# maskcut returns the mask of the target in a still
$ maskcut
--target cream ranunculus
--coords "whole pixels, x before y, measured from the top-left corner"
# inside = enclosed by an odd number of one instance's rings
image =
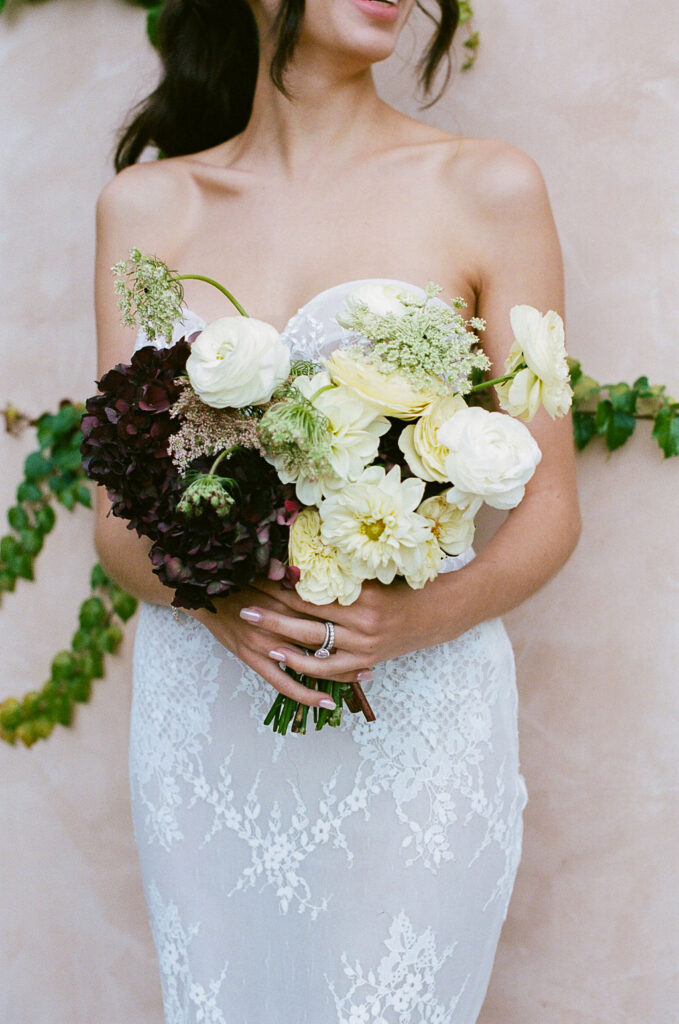
[[[449,555],[459,555],[468,550],[473,542],[475,530],[475,521],[466,514],[466,506],[461,507],[448,501],[448,491],[425,500],[417,509],[418,513],[428,519],[432,524],[433,535],[442,550]]]
[[[361,588],[361,580],[353,575],[340,565],[336,550],[322,541],[320,534],[320,517],[317,510],[309,508],[301,511],[290,528],[288,554],[290,564],[300,570],[300,578],[295,588],[303,600],[319,605],[331,603],[336,600],[342,605],[349,605],[358,598]]]
[[[496,386],[500,407],[512,415],[527,420],[532,419],[541,403],[552,418],[565,415],[570,408],[572,397],[564,338],[564,327],[562,319],[556,312],[550,311],[543,316],[533,306],[519,305],[512,308],[510,318],[515,339],[506,362],[506,373],[512,373],[523,361],[527,364],[512,380]]]
[[[364,471],[358,481],[325,498],[320,507],[322,540],[337,549],[339,561],[353,574],[363,579],[377,578],[383,583],[390,583],[397,574],[415,578],[422,573],[430,553],[428,546],[432,536],[431,524],[415,511],[422,498],[424,483],[414,478],[401,481],[399,466],[393,467],[387,474],[383,467],[373,466]]]
[[[462,396],[452,395],[437,399],[423,414],[415,424],[410,424],[401,432],[398,444],[405,457],[410,470],[423,480],[434,482],[448,482],[444,464],[448,450],[440,444],[437,437],[437,429],[455,413],[468,407]]]
[[[540,449],[528,429],[522,422],[500,413],[487,411],[478,407],[470,407],[456,413],[438,429],[438,441],[449,449],[445,462],[446,474],[454,486],[448,492],[448,501],[464,508],[467,517],[475,515],[483,501],[497,509],[509,509],[517,506],[524,496],[525,485],[532,476],[541,458]]]
[[[391,416],[406,420],[416,419],[438,396],[439,382],[432,379],[431,387],[421,389],[417,388],[401,374],[396,371],[384,373],[366,359],[359,349],[336,349],[325,362],[328,373],[334,382],[351,388],[375,409],[387,416]]]
[[[192,388],[203,402],[215,408],[242,408],[249,405],[260,405],[267,402],[276,388],[287,379],[290,367],[289,353],[278,332],[272,325],[250,317],[239,316],[221,318],[209,324],[193,342],[186,366]]]
[[[294,382],[296,388],[322,413],[326,416],[329,424],[329,461],[332,472],[314,478],[290,473],[285,469],[283,456],[268,457],[276,467],[282,482],[295,482],[297,496],[304,505],[317,505],[325,494],[357,479],[365,468],[376,457],[380,438],[390,427],[389,421],[378,413],[373,406],[351,389],[333,385],[327,373],[321,372],[312,377],[302,376],[296,378]]]

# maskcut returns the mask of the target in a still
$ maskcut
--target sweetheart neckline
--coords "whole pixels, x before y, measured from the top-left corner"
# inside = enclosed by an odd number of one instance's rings
[[[397,279],[376,277],[378,278],[370,278],[358,279],[339,283],[322,290],[311,298],[296,310],[289,318],[279,334],[284,337],[298,316],[304,313],[319,300],[340,289],[348,289],[372,283],[401,286],[410,289],[415,289],[420,292],[424,292],[425,288]],[[187,307],[184,312],[183,320],[189,314],[201,320],[206,325],[207,321],[194,310]]]

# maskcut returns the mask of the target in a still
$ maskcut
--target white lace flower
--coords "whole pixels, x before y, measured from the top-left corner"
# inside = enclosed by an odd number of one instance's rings
[[[465,400],[459,395],[440,397],[428,407],[416,423],[406,426],[399,437],[398,444],[405,457],[411,471],[425,481],[448,482],[445,467],[446,448],[439,443],[436,430],[456,412],[467,407]]]
[[[466,506],[461,507],[448,501],[448,491],[425,500],[417,509],[418,513],[431,521],[433,535],[441,549],[449,555],[460,555],[471,547],[474,538],[475,528],[474,520],[466,514]]]
[[[328,460],[333,472],[316,478],[300,476],[285,469],[283,456],[272,456],[268,459],[276,468],[283,483],[295,482],[297,495],[300,501],[307,505],[317,505],[325,494],[343,486],[346,482],[356,480],[368,464],[373,461],[378,451],[379,439],[389,428],[389,421],[351,389],[333,385],[327,373],[321,371],[312,377],[302,376],[295,379],[295,386],[328,419],[330,431]]]
[[[269,400],[273,392],[288,377],[290,364],[289,353],[278,332],[272,325],[250,317],[236,316],[220,318],[207,325],[194,341],[185,367],[193,389],[202,401],[215,408],[242,408],[249,405],[261,405]]]
[[[336,600],[342,605],[349,605],[358,598],[361,588],[361,580],[347,571],[339,563],[336,549],[323,543],[320,534],[320,517],[317,510],[309,508],[301,511],[290,528],[289,543],[289,562],[300,570],[300,578],[295,588],[302,599],[314,604],[327,604]]]
[[[509,314],[515,339],[505,365],[506,373],[512,373],[523,361],[527,364],[512,380],[496,386],[501,408],[512,415],[531,421],[541,403],[552,418],[565,415],[570,408],[572,397],[564,338],[564,327],[562,319],[556,312],[550,311],[543,316],[533,307],[526,305],[516,305]]]
[[[471,407],[456,413],[438,429],[438,441],[449,449],[445,462],[446,473],[454,486],[448,492],[448,501],[465,508],[468,517],[476,514],[483,501],[497,509],[509,509],[517,506],[524,496],[525,485],[532,476],[541,458],[540,449],[528,429],[519,421],[501,413],[487,411],[478,407]]]
[[[378,578],[382,583],[391,583],[397,574],[415,577],[422,573],[424,564],[429,555],[428,545],[432,535],[430,523],[414,511],[422,498],[424,483],[414,477],[401,481],[398,465],[386,473],[383,467],[373,466],[365,470],[357,481],[328,496],[320,505],[321,535],[324,541],[338,550],[338,557],[354,574],[364,579]]]

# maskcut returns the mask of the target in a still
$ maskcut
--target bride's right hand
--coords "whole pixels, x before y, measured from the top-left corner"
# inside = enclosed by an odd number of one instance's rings
[[[272,654],[283,641],[281,637],[258,628],[241,618],[240,613],[243,608],[256,604],[281,614],[290,615],[290,610],[274,598],[247,587],[225,598],[215,598],[216,614],[203,609],[189,611],[191,615],[207,627],[215,639],[253,669],[279,692],[302,704],[332,709],[336,706],[329,695],[321,691],[309,689],[280,668]],[[346,678],[337,678],[339,682],[355,679],[355,673]]]

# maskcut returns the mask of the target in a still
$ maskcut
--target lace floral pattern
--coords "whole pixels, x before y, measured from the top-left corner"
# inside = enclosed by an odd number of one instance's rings
[[[418,936],[407,915],[401,911],[393,920],[384,944],[388,951],[381,959],[376,969],[365,970],[357,961],[352,965],[346,953],[341,956],[344,972],[351,986],[341,999],[331,978],[327,980],[335,1001],[339,1024],[409,1024],[415,1020],[424,1024],[444,1024],[451,1019],[467,982],[466,978],[459,992],[445,1004],[437,999],[436,985],[437,975],[443,965],[454,954],[455,942],[437,954],[434,934],[430,927]]]
[[[166,1024],[220,1024],[236,1020],[262,1024],[473,1024],[479,1012],[520,857],[525,786],[519,771],[513,655],[500,621],[485,622],[451,643],[413,652],[378,665],[369,695],[378,718],[373,724],[348,713],[340,729],[278,737],[262,724],[273,693],[260,677],[217,643],[207,629],[183,613],[176,622],[168,608],[145,605],[140,614],[135,650],[130,755],[133,815],[163,981]],[[333,316],[349,284],[321,294],[291,319],[284,333],[296,357],[315,358],[342,340]],[[260,998],[262,969],[271,974],[275,998]],[[176,336],[203,324],[188,313]],[[471,555],[446,560],[445,570],[459,569]]]

